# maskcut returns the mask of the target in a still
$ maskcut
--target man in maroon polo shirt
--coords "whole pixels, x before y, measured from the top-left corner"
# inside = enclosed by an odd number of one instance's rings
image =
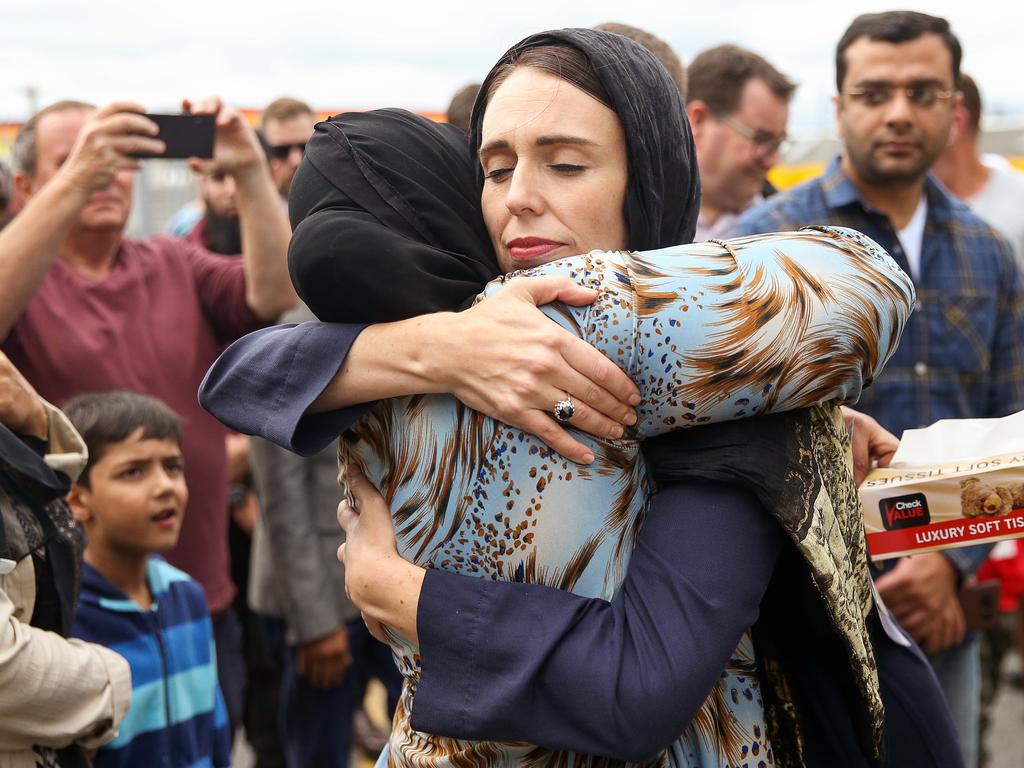
[[[217,113],[215,164],[234,179],[242,222],[242,259],[226,259],[167,235],[132,241],[122,234],[130,212],[135,152],[163,152],[163,143],[154,138],[156,127],[135,103],[115,103],[99,110],[80,102],[60,102],[29,118],[13,144],[15,186],[26,206],[0,234],[0,337],[3,350],[45,399],[58,404],[86,391],[125,388],[159,397],[184,418],[183,444],[190,500],[179,543],[168,559],[198,580],[206,592],[218,642],[219,667],[227,699],[243,684],[237,645],[237,621],[229,610],[233,596],[227,545],[228,473],[224,427],[198,406],[196,393],[204,374],[226,342],[270,322],[296,302],[287,271],[286,254],[290,230],[258,139],[238,114],[213,99],[184,106],[196,113]]]

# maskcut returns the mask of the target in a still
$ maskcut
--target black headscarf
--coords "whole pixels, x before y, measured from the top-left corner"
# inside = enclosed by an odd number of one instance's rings
[[[628,180],[624,212],[629,232],[629,249],[648,250],[693,242],[699,210],[700,190],[694,142],[677,87],[666,70],[646,48],[628,38],[602,30],[572,28],[545,32],[529,36],[508,50],[491,70],[483,82],[473,112],[470,141],[474,156],[481,145],[485,98],[495,77],[514,64],[523,53],[542,46],[569,46],[584,54],[594,69],[624,129],[627,144]],[[482,171],[477,164],[477,183],[482,185]]]
[[[482,177],[476,157],[482,120],[481,95],[475,107],[471,149],[458,131],[402,110],[390,109],[340,115],[318,125],[291,187],[290,210],[294,233],[288,254],[292,278],[300,297],[320,319],[339,322],[381,322],[464,307],[499,271],[482,219],[479,201]],[[699,209],[699,185],[693,140],[676,87],[667,72],[645,48],[622,36],[598,30],[568,29],[531,35],[508,51],[489,73],[480,92],[523,51],[543,45],[571,46],[582,52],[592,64],[626,133],[629,177],[624,211],[633,249],[644,250],[691,242]]]
[[[289,249],[290,272],[300,297],[321,320],[340,322],[384,322],[465,306],[499,270],[481,217],[478,191],[465,135],[456,129],[403,110],[385,109],[368,112],[344,114],[318,124],[291,186],[289,206],[294,232]]]

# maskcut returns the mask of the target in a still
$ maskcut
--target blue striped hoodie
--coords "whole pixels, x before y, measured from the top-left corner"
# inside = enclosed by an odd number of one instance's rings
[[[225,768],[230,765],[231,735],[223,699],[218,683],[212,627],[203,591],[189,576],[153,555],[147,563],[147,577],[154,602],[147,612],[107,581],[98,571],[85,563],[82,590],[73,625],[73,636],[106,646],[128,660],[132,676],[132,703],[115,739],[100,749],[93,760],[96,768],[145,765],[172,768]]]

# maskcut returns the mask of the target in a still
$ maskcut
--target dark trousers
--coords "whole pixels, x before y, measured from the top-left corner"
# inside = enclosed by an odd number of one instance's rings
[[[274,619],[264,619],[270,645],[283,659],[283,672],[281,684],[281,700],[287,758],[289,768],[347,768],[352,747],[352,722],[355,711],[362,703],[358,694],[360,676],[377,677],[387,690],[389,714],[393,714],[401,689],[401,676],[394,664],[390,649],[373,638],[360,619],[347,624],[352,664],[340,685],[326,689],[314,687],[296,674],[295,649],[286,646],[284,622]]]
[[[237,614],[233,606],[211,616],[217,662],[218,680],[224,698],[232,733],[242,724],[246,683],[246,670],[242,647],[242,628]]]

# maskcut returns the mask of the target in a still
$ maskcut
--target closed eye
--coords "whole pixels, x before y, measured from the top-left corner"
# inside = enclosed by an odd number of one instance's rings
[[[561,164],[551,164],[549,167],[557,172],[567,174],[577,174],[582,172],[587,169],[585,166],[573,164],[559,163]]]
[[[499,182],[503,181],[509,177],[515,169],[513,168],[495,168],[485,174],[485,178],[490,181]]]

